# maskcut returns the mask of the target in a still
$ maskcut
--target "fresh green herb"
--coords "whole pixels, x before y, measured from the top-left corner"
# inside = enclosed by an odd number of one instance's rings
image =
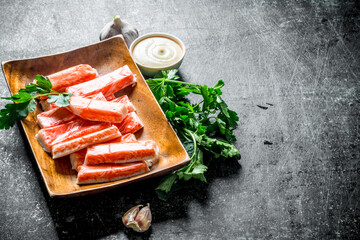
[[[220,80],[211,88],[206,85],[199,85],[178,81],[177,70],[160,71],[153,79],[146,80],[149,86],[164,112],[167,118],[183,143],[191,158],[190,164],[172,173],[164,178],[156,189],[159,199],[166,200],[172,192],[181,188],[184,182],[194,179],[206,182],[205,174],[212,159],[222,159],[233,158],[240,159],[240,153],[232,143],[237,140],[232,131],[237,127],[237,122],[239,119],[237,113],[229,109],[228,106],[221,97],[222,94],[221,89],[224,85],[224,81]],[[192,104],[184,97],[192,93],[202,96],[202,100],[198,103]]]
[[[51,82],[48,78],[41,75],[37,75],[35,79],[37,84],[31,83],[24,88],[19,90],[19,92],[15,94],[10,97],[1,97],[1,99],[11,100],[14,103],[6,104],[5,108],[0,110],[0,129],[8,129],[13,126],[16,122],[21,120],[27,117],[29,113],[34,111],[36,108],[36,103],[35,99],[39,97],[48,96],[48,102],[54,102],[57,106],[61,107],[68,106],[71,93],[59,93],[53,90]]]

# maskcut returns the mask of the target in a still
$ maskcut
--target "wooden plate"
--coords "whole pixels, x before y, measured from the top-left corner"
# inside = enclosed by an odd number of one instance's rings
[[[130,178],[113,182],[88,185],[76,185],[76,171],[72,170],[68,157],[53,160],[49,154],[44,151],[34,136],[40,129],[36,122],[36,116],[41,110],[39,107],[25,119],[21,122],[49,194],[52,197],[66,197],[83,195],[109,189],[131,183],[137,181],[147,179],[167,173],[186,165],[190,160],[188,155],[161,109],[132,58],[122,37],[117,36],[101,42],[74,50],[67,52],[36,58],[3,62],[2,67],[7,83],[12,94],[17,92],[26,85],[33,81],[37,74],[47,75],[80,64],[88,64],[97,69],[99,75],[103,75],[116,69],[124,65],[128,65],[131,70],[137,76],[137,85],[133,88],[128,88],[124,90],[136,108],[138,115],[144,124],[144,128],[140,132],[136,133],[136,137],[142,140],[149,139],[155,140],[158,145],[160,156],[158,163],[152,167],[150,172]]]

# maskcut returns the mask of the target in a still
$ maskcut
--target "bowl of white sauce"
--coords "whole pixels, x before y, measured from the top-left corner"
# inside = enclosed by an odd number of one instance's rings
[[[181,40],[175,36],[170,34],[157,32],[153,33],[146,34],[137,38],[130,46],[130,52],[133,59],[138,66],[143,75],[145,75],[149,77],[153,77],[158,71],[163,70],[167,70],[175,68],[179,68],[181,64],[185,54],[185,46]]]

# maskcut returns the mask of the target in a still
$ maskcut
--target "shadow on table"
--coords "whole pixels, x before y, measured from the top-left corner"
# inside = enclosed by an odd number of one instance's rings
[[[147,181],[136,183],[94,195],[74,198],[60,199],[53,199],[48,196],[45,187],[42,187],[57,233],[60,239],[95,239],[114,234],[118,236],[122,234],[126,235],[128,239],[148,239],[151,235],[151,227],[146,233],[137,233],[124,227],[122,223],[122,216],[127,210],[136,205],[150,203],[153,217],[153,224],[169,220],[178,219],[186,219],[188,216],[188,207],[191,201],[197,201],[206,206],[209,193],[209,187],[216,178],[223,178],[234,177],[239,174],[241,167],[237,161],[232,160],[224,164],[218,164],[212,168],[217,170],[209,172],[208,183],[200,190],[191,189],[177,192],[169,198],[167,202],[159,200],[154,190],[157,186],[161,178],[157,178]]]

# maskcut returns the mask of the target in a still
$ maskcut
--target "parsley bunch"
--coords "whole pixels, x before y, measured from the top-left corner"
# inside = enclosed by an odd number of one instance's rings
[[[61,107],[68,106],[71,93],[59,93],[53,90],[52,89],[52,83],[48,78],[41,75],[37,75],[35,79],[37,84],[31,83],[24,88],[19,90],[19,92],[15,94],[10,97],[1,97],[1,99],[11,100],[13,103],[5,105],[5,108],[0,110],[0,129],[8,129],[13,126],[16,122],[21,120],[27,117],[29,113],[34,111],[36,108],[36,103],[35,99],[39,97],[48,96],[47,102],[54,102],[57,106]]]
[[[220,80],[211,88],[206,85],[199,85],[178,81],[177,70],[160,71],[153,79],[146,80],[149,86],[164,112],[168,120],[173,127],[191,157],[191,161],[187,166],[175,171],[164,178],[156,189],[159,199],[166,200],[172,192],[182,188],[184,181],[194,179],[206,182],[205,174],[212,159],[222,159],[233,158],[240,159],[240,153],[232,143],[237,140],[232,131],[237,127],[237,122],[239,119],[237,113],[229,109],[227,105],[221,97],[222,94],[221,89],[224,85],[224,81]],[[192,104],[184,97],[190,94],[195,94],[200,95],[203,99],[198,103]]]

